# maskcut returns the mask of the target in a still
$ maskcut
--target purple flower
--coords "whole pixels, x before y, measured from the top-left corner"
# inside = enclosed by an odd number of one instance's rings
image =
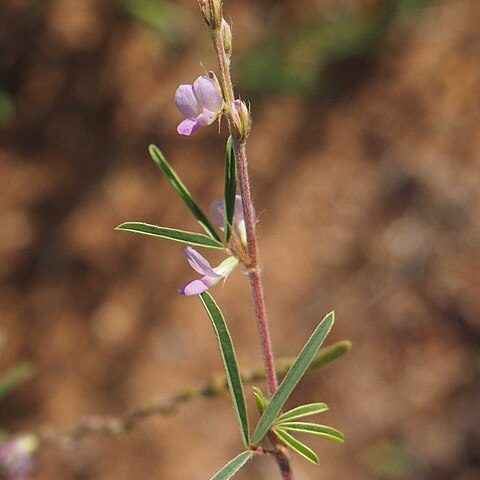
[[[199,127],[210,125],[222,114],[223,98],[219,83],[213,72],[209,72],[208,76],[199,76],[192,85],[188,84],[178,86],[175,95],[175,102],[177,107],[187,118],[180,123],[177,128],[178,133],[184,135],[191,135],[197,131]]]
[[[195,279],[190,281],[178,290],[181,294],[189,296],[201,294],[212,286],[227,278],[240,261],[238,257],[242,258],[241,251],[245,249],[246,241],[246,234],[241,195],[237,195],[235,199],[235,207],[232,225],[233,235],[237,240],[235,250],[230,244],[230,251],[232,254],[223,261],[216,267],[212,267],[210,263],[199,253],[191,247],[186,247],[182,251],[191,267],[197,272],[203,276],[199,279]],[[224,200],[214,200],[210,206],[210,212],[214,222],[223,232],[224,229],[224,211],[225,209]]]
[[[235,208],[232,223],[233,232],[239,239],[244,247],[246,244],[246,231],[243,210],[242,199],[240,195],[236,195],[235,200]],[[210,212],[214,222],[223,232],[224,229],[224,215],[225,205],[224,200],[219,199],[212,202],[210,206]]]
[[[191,267],[204,277],[190,281],[185,285],[179,289],[179,293],[189,296],[201,294],[209,288],[222,280],[227,278],[239,262],[237,258],[230,256],[222,262],[217,267],[212,268],[209,262],[201,254],[191,247],[185,247],[182,251]]]
[[[32,453],[38,448],[38,440],[32,435],[8,440],[0,444],[0,474],[3,474],[6,480],[28,480],[33,469],[33,464]]]

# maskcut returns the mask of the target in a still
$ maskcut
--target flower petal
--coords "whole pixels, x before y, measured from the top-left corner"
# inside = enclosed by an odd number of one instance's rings
[[[201,279],[196,279],[189,282],[182,287],[178,289],[178,293],[188,296],[201,294],[209,288]]]
[[[179,293],[187,296],[198,295],[202,293],[212,286],[219,282],[223,278],[219,276],[215,278],[209,276],[205,276],[200,279],[195,279],[189,282],[179,289],[178,292]]]
[[[204,108],[201,114],[198,115],[196,119],[200,126],[205,126],[209,125],[215,121],[218,118],[219,114],[211,111],[205,108]]]
[[[200,106],[218,114],[222,109],[223,103],[223,99],[221,91],[217,82],[206,76],[200,76],[195,81],[193,85],[193,90],[198,102]]]
[[[197,117],[202,111],[202,106],[198,102],[197,98],[195,94],[193,85],[185,84],[178,87],[175,93],[175,102],[178,109],[187,117]]]
[[[197,118],[187,118],[180,123],[177,128],[177,132],[182,135],[185,135],[189,136],[196,132],[202,125],[202,124],[198,122]]]
[[[233,225],[235,225],[239,223],[244,221],[244,216],[242,198],[240,195],[236,195],[235,198],[235,208],[234,212]]]
[[[219,265],[212,270],[223,278],[227,278],[234,269],[239,263],[238,259],[232,256],[230,256],[219,264]]]
[[[182,249],[182,252],[187,259],[188,262],[193,269],[200,274],[214,278],[220,278],[221,276],[214,271],[211,266],[207,259],[204,258],[201,254],[191,247],[186,247]]]
[[[211,203],[210,208],[210,213],[214,223],[220,230],[224,231],[224,213],[225,207],[224,200],[220,199],[216,199]]]

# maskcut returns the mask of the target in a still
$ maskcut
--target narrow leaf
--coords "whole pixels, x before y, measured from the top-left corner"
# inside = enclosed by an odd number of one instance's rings
[[[289,396],[304,374],[330,330],[334,321],[334,312],[329,312],[315,330],[289,370],[278,389],[272,397],[266,409],[262,415],[252,436],[252,442],[255,446],[263,438],[277,417]]]
[[[326,365],[332,362],[346,353],[352,348],[351,342],[347,340],[343,340],[336,343],[328,347],[321,349],[318,355],[315,356],[310,365],[308,370],[317,370],[322,368]]]
[[[277,418],[276,422],[277,424],[299,418],[316,414],[322,413],[328,410],[328,406],[324,403],[311,403],[313,404],[308,404],[297,407],[283,414]]]
[[[287,422],[280,425],[282,429],[301,432],[311,434],[318,436],[341,443],[345,442],[344,441],[344,435],[338,430],[334,428],[322,425],[312,423],[302,422]]]
[[[226,147],[225,178],[224,201],[225,201],[224,216],[224,229],[226,242],[228,245],[231,235],[231,227],[232,225],[235,207],[236,185],[236,167],[234,155],[232,137],[229,136]]]
[[[307,446],[282,429],[277,428],[273,430],[273,431],[284,444],[311,462],[315,464],[319,464],[319,459],[317,455]]]
[[[260,414],[262,414],[266,408],[268,401],[261,390],[257,387],[253,387],[253,392],[258,410],[259,410]]]
[[[253,453],[252,451],[245,451],[236,457],[227,464],[209,480],[227,480],[234,476],[248,461],[252,457]]]
[[[206,216],[193,199],[190,193],[166,159],[160,150],[153,144],[149,146],[149,153],[159,169],[164,173],[170,183],[180,196],[186,205],[205,231],[213,238],[220,242],[221,240],[215,229]]]
[[[232,341],[229,331],[224,318],[218,306],[212,297],[207,291],[199,295],[202,302],[210,318],[219,344],[228,382],[229,388],[245,446],[249,446],[249,429],[247,412],[243,387]]]
[[[30,364],[24,363],[13,367],[0,377],[0,399],[9,394],[12,390],[32,377],[34,372],[33,368]]]
[[[223,244],[207,235],[165,227],[139,222],[126,222],[116,227],[116,229],[167,239],[179,242],[203,247],[207,248],[224,249]]]

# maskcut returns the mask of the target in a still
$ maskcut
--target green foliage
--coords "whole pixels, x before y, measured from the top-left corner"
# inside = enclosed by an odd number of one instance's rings
[[[411,460],[409,454],[404,445],[400,442],[394,441],[387,439],[386,438],[371,446],[365,454],[364,460],[372,474],[376,478],[381,478],[387,480],[403,479],[412,477],[411,464]]]
[[[185,13],[183,8],[168,0],[122,0],[126,10],[131,16],[135,20],[140,23],[159,31],[162,38],[171,44],[175,44],[178,40],[178,36],[185,19]]]
[[[334,313],[330,311],[320,323],[305,345],[283,380],[278,389],[272,397],[267,407],[262,415],[252,436],[252,443],[255,445],[259,443],[273,424],[285,403],[295,387],[306,372],[311,362],[330,330],[334,322]]]
[[[228,245],[231,235],[231,225],[232,225],[235,207],[236,185],[236,167],[233,146],[233,141],[231,136],[229,136],[226,146],[225,178],[225,184],[224,195],[225,207],[224,212],[225,222],[224,228],[226,245]]]
[[[340,443],[344,443],[344,435],[338,430],[331,427],[326,426],[312,423],[302,422],[284,422],[279,425],[279,428],[286,430],[294,431],[311,434]]]
[[[12,367],[0,376],[0,400],[14,390],[14,389],[28,380],[33,376],[34,372],[32,365],[25,363],[21,363]],[[0,329],[0,353],[3,349],[6,341],[6,337],[3,329]]]
[[[253,387],[253,392],[258,410],[259,410],[260,414],[263,414],[268,404],[268,400],[260,389],[256,387]]]
[[[352,343],[348,340],[342,340],[328,347],[324,348],[320,351],[321,355],[317,355],[312,361],[308,369],[317,370],[322,368],[327,364],[332,362],[346,353],[352,348]]]
[[[11,115],[14,109],[14,105],[11,96],[4,90],[0,88],[0,124],[4,123]]]
[[[240,454],[223,467],[223,468],[212,477],[211,480],[227,480],[234,476],[248,461],[252,457],[253,453],[252,451],[245,451]]]
[[[318,456],[307,446],[295,438],[287,432],[281,428],[274,428],[273,431],[277,436],[285,445],[293,450],[314,464],[318,464],[319,462]]]
[[[210,236],[219,242],[222,242],[214,227],[210,222],[206,216],[193,199],[190,193],[166,159],[160,150],[154,145],[149,145],[149,153],[159,169],[162,171],[170,183],[202,227]]]
[[[324,403],[311,403],[313,404],[308,404],[297,407],[291,410],[286,412],[278,417],[276,421],[277,424],[288,421],[325,412],[328,410],[328,406]]]
[[[199,295],[208,314],[215,332],[220,348],[230,392],[245,446],[249,446],[249,433],[248,418],[243,387],[233,345],[229,331],[222,313],[214,300],[209,293],[205,292]],[[230,477],[220,477],[224,479]]]
[[[0,377],[0,400],[8,394],[18,386],[22,384],[33,376],[34,371],[32,366],[26,363],[22,363],[12,367],[5,373]]]
[[[159,226],[140,222],[126,222],[116,227],[116,230],[126,231],[172,240],[177,242],[209,248],[220,249],[225,249],[222,243],[208,236],[202,234]]]
[[[260,94],[271,95],[272,91],[284,91],[308,95],[316,95],[327,92],[334,86],[328,79],[328,68],[335,63],[371,57],[378,51],[393,26],[410,12],[416,13],[419,9],[425,8],[432,0],[379,0],[367,9],[359,9],[352,13],[330,16],[321,15],[310,17],[305,24],[265,35],[263,41],[241,59],[239,65],[242,77],[242,85],[247,89]]]

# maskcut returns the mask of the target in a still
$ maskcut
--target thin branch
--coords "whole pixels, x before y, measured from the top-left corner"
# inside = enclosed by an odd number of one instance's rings
[[[59,434],[49,427],[44,429],[37,435],[43,444],[73,450],[79,441],[86,437],[97,434],[106,434],[116,436],[131,430],[141,421],[154,416],[169,415],[175,413],[181,404],[200,397],[212,398],[223,394],[229,389],[224,375],[214,375],[202,385],[184,388],[165,400],[137,407],[118,417],[110,417],[94,416],[85,418],[67,434]],[[319,351],[309,367],[309,372],[318,370],[350,350],[352,344],[345,339]],[[265,379],[265,372],[263,366],[256,366],[250,369],[241,372],[242,382],[251,383]],[[280,377],[284,377],[295,359],[286,357],[278,360],[276,364],[276,371]]]

